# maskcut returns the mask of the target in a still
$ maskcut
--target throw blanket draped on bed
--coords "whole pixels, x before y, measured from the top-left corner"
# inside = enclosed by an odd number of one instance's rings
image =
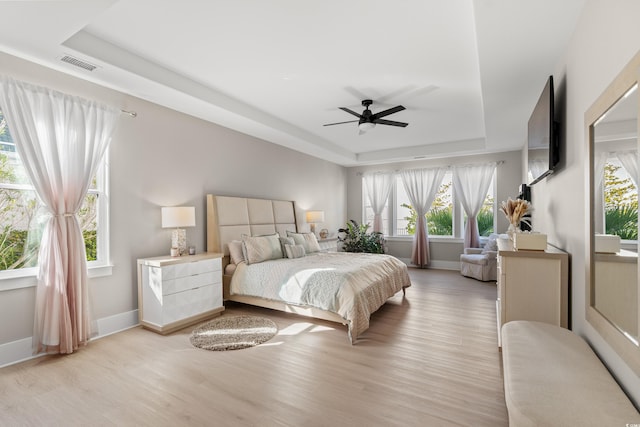
[[[368,328],[370,315],[385,303],[387,299],[410,284],[406,265],[394,257],[387,255],[336,252],[311,254],[302,258],[290,259],[279,259],[248,265],[244,263],[239,264],[232,278],[230,289],[232,294],[247,295],[285,302],[294,305],[311,306],[339,314],[348,325],[350,338],[353,343],[360,334]]]

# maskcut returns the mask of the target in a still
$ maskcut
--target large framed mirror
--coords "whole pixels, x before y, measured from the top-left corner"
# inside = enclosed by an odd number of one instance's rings
[[[640,376],[640,294],[638,252],[638,192],[640,176],[639,168],[638,121],[640,114],[640,98],[638,86],[640,67],[640,54],[639,52],[585,114],[585,120],[589,159],[588,178],[589,186],[587,207],[589,214],[586,241],[588,266],[586,279],[586,314],[587,320],[636,373]]]

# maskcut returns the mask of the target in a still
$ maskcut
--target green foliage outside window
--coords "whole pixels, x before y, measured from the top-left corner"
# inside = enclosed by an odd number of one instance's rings
[[[432,236],[453,236],[453,204],[451,188],[453,183],[446,179],[440,186],[429,211],[426,215],[428,233]],[[494,201],[492,197],[487,197],[477,217],[479,232],[480,236],[489,236],[493,231],[493,209]],[[404,203],[401,206],[409,210],[409,216],[402,218],[407,221],[406,230],[408,235],[414,235],[416,226],[417,214],[411,205]]]
[[[439,235],[442,236],[449,236],[453,235],[453,210],[451,206],[440,208],[433,208],[426,214],[428,233],[433,236]],[[482,208],[477,217],[479,233],[482,236],[489,236],[493,231],[493,212],[492,207],[489,202]],[[410,215],[404,218],[407,222],[406,230],[408,235],[414,235],[417,217],[416,213],[412,206],[407,204],[401,204],[402,207],[409,209]]]
[[[478,229],[480,236],[488,236],[494,232],[494,217],[492,208],[490,209],[483,207],[479,213],[477,217]]]
[[[637,189],[633,182],[630,178],[621,178],[618,172],[622,167],[610,163],[606,163],[604,173],[604,183],[605,221],[606,233],[620,236],[622,240],[638,240],[638,194]]]
[[[0,235],[0,270],[6,270],[33,267],[37,266],[37,245],[28,245],[29,239],[28,231],[24,230],[9,230],[5,229]],[[83,231],[84,238],[87,257],[87,261],[93,261],[97,259],[97,246],[96,231]]]

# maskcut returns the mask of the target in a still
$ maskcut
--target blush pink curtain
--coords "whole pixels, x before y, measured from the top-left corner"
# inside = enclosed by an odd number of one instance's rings
[[[446,169],[435,168],[431,169],[420,169],[404,170],[400,172],[405,190],[413,208],[417,215],[416,227],[413,242],[411,263],[421,268],[425,268],[429,265],[430,261],[428,241],[428,233],[425,215],[426,215],[437,194],[438,189],[442,182]]]
[[[86,256],[83,237],[76,215],[83,202],[96,169],[107,148],[119,114],[120,110],[4,77],[0,92],[0,105],[16,142],[16,147],[38,196],[50,215],[44,228],[39,254],[33,341],[34,353],[70,353],[87,343],[91,335]]]

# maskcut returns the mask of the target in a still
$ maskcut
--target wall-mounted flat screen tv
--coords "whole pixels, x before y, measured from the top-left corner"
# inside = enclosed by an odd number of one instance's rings
[[[554,105],[554,93],[553,76],[550,76],[547,81],[530,117],[528,124],[528,169],[529,185],[533,185],[541,180],[545,177],[554,172],[559,163],[559,134],[558,130],[559,126],[554,117],[555,112]]]

